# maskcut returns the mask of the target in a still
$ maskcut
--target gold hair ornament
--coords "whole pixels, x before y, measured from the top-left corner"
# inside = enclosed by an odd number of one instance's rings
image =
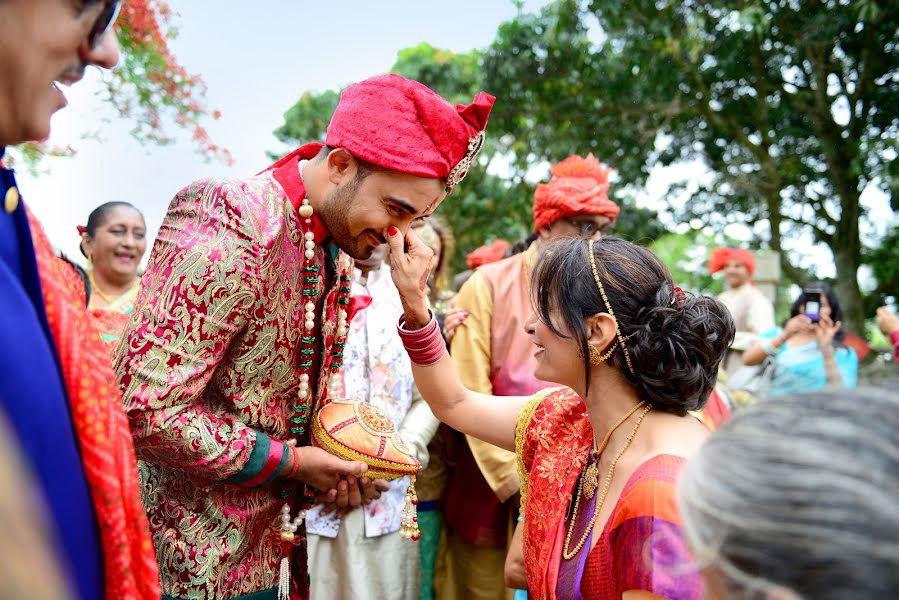
[[[588,257],[594,279],[597,285],[606,308],[610,316],[614,319],[616,327],[616,333],[618,340],[612,351],[619,343],[623,350],[627,366],[632,375],[635,375],[627,347],[625,341],[635,334],[624,337],[621,332],[619,324],[607,296],[599,276],[595,261],[593,250],[594,240],[588,240]]]

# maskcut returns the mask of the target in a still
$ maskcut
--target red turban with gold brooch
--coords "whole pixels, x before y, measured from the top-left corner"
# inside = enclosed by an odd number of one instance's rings
[[[614,222],[620,210],[619,206],[608,197],[610,168],[604,165],[590,153],[586,158],[576,155],[570,156],[551,168],[552,178],[547,184],[539,184],[535,192],[533,209],[535,232],[563,218],[579,215],[602,215]]]
[[[424,84],[391,74],[374,77],[346,87],[327,129],[326,142],[328,146],[344,148],[358,158],[393,171],[424,177],[446,180],[448,191],[460,182],[472,165],[484,142],[484,132],[495,98],[483,92],[478,93],[471,104],[453,106]]]

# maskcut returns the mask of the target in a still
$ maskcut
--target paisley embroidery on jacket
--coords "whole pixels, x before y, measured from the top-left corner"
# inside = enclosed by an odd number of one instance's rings
[[[118,350],[118,371],[140,459],[144,497],[162,572],[163,594],[214,599],[255,592],[276,586],[281,550],[271,533],[283,500],[279,493],[283,486],[238,487],[220,483],[244,468],[255,442],[255,428],[277,439],[287,439],[300,380],[298,351],[306,299],[302,295],[303,240],[296,212],[271,172],[246,180],[205,180],[190,185],[174,198],[156,241],[129,331]],[[323,277],[313,301],[332,319],[338,309],[321,301],[324,294],[333,302],[336,287],[327,292]],[[294,579],[306,581],[305,547],[295,550]],[[322,336],[328,347],[333,341],[333,325],[325,318]],[[317,262],[325,275],[325,253],[317,247]],[[325,385],[328,364],[322,364],[318,383]],[[308,445],[308,431],[297,442]],[[307,416],[316,408],[309,402]]]

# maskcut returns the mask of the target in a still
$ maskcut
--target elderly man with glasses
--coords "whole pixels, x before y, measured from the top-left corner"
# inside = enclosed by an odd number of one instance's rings
[[[24,492],[31,498],[32,513],[0,515],[5,524],[0,537],[4,551],[4,567],[27,564],[32,540],[15,541],[16,534],[42,520],[55,557],[33,566],[32,581],[39,578],[26,597],[125,598],[159,598],[160,590],[148,524],[141,502],[134,448],[108,356],[85,310],[82,286],[55,256],[43,230],[25,206],[12,169],[0,168],[0,197],[4,202],[0,215],[0,363],[0,419],[4,419],[33,484],[1,478],[0,496]],[[119,2],[60,0],[6,0],[0,3],[0,19],[4,30],[0,40],[0,157],[6,146],[48,138],[51,115],[67,104],[59,84],[69,86],[79,82],[88,66],[111,68],[119,61],[119,47],[111,29],[119,8]],[[20,597],[13,568],[1,568],[0,597]],[[61,574],[58,592],[42,595],[44,580]]]
[[[534,235],[527,251],[479,268],[461,289],[455,302],[469,313],[452,342],[452,354],[463,383],[470,389],[493,395],[530,395],[550,385],[534,378],[534,348],[523,326],[532,311],[529,291],[530,273],[542,245],[551,240],[568,237],[599,239],[613,224],[620,210],[608,195],[610,170],[591,154],[585,157],[574,155],[552,167],[552,180],[537,187],[534,198]],[[506,596],[503,567],[517,505],[512,499],[519,490],[514,454],[469,437],[462,447],[458,463],[450,482],[445,513],[447,529],[446,561],[437,560],[446,568],[436,574],[435,587],[440,597],[498,600]]]

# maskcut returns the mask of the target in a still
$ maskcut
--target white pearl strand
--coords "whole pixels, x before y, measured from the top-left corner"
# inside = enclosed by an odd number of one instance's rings
[[[284,504],[281,510],[281,537],[286,541],[292,541],[293,537],[300,525],[302,525],[306,516],[306,510],[300,510],[297,516],[292,521],[290,515],[290,507],[288,504]]]
[[[306,514],[306,510],[301,510],[292,523],[290,519],[290,507],[286,503],[282,508],[282,538],[286,541],[292,540],[298,525],[302,524]],[[316,303],[309,301],[304,306],[304,327],[308,336],[313,334],[315,329]],[[338,316],[336,334],[337,338],[345,338],[348,333],[347,311],[340,307],[337,312]],[[308,231],[304,233],[304,255],[307,260],[313,260],[315,256],[314,232]],[[300,374],[299,399],[304,402],[308,401],[310,396],[310,377],[308,373]],[[304,199],[299,209],[299,214],[305,218],[310,218],[314,211],[308,199]],[[339,382],[338,374],[331,374],[328,383],[329,390]],[[339,268],[345,271],[349,266],[348,259],[342,256]]]

